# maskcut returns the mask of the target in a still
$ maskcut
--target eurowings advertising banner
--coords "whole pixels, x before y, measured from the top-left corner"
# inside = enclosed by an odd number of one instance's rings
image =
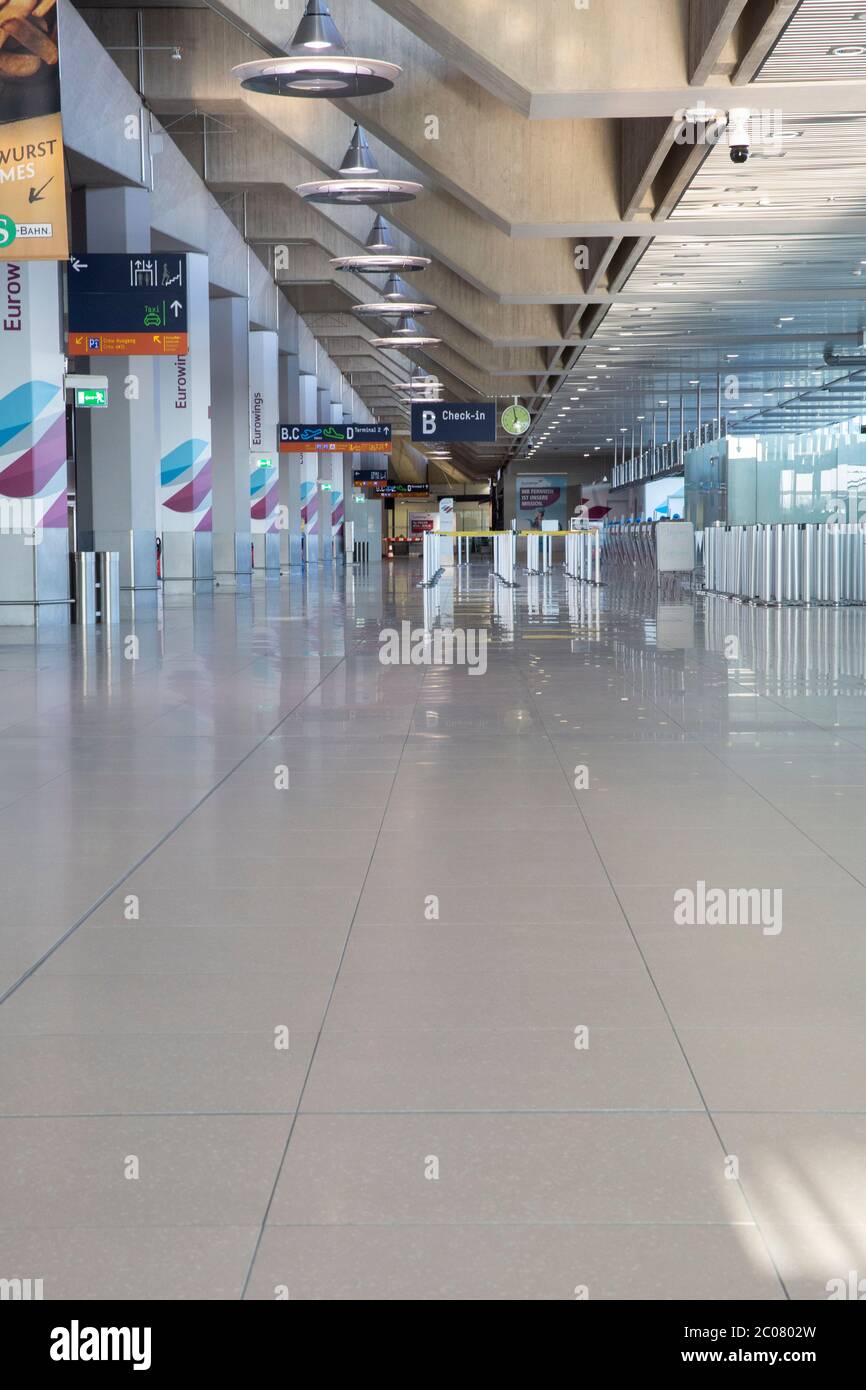
[[[63,387],[63,357],[59,347],[59,287],[56,267],[49,264],[26,266],[11,263],[0,267],[0,474],[0,530],[15,532],[67,527],[67,446],[65,397]]]
[[[36,259],[59,260],[68,258],[68,239],[64,159],[61,118],[58,18],[56,0],[1,0],[0,5],[0,260],[19,262]]]
[[[560,530],[567,529],[566,511],[567,507],[567,475],[519,475],[516,480],[517,498],[516,514],[518,530],[541,530],[543,521],[556,521]]]
[[[277,531],[277,508],[279,500],[279,475],[276,445],[278,421],[278,341],[276,332],[258,331],[250,334],[249,343],[250,439],[250,476],[251,530],[253,535]]]
[[[161,525],[163,532],[212,532],[212,497],[210,342],[208,307],[208,261],[205,255],[195,253],[185,258],[189,307],[188,335],[190,351],[173,356],[158,356],[154,364],[158,386],[158,397],[161,503]]]

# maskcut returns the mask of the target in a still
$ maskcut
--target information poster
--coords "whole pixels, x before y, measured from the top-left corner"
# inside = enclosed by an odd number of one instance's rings
[[[567,475],[521,475],[516,478],[517,499],[516,509],[517,527],[519,531],[542,530],[544,522],[556,521],[558,530],[567,530],[566,510],[567,506]]]
[[[0,260],[20,262],[28,260],[59,260],[68,258],[68,240],[64,156],[62,135],[57,0],[0,0]]]

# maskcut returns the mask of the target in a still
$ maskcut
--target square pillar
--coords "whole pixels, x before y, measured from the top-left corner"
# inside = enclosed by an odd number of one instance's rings
[[[270,331],[252,331],[249,336],[250,394],[250,509],[254,571],[280,573],[279,495],[279,472],[277,446],[278,403],[278,333]]]
[[[228,297],[210,300],[213,499],[213,563],[215,583],[224,587],[249,587],[251,571],[249,439],[248,300],[240,297]]]
[[[191,254],[187,258],[187,306],[189,349],[187,356],[156,359],[160,462],[159,495],[163,581],[169,587],[213,582],[212,526],[213,522],[209,292],[207,255]]]
[[[119,551],[121,589],[156,591],[156,480],[160,471],[155,392],[156,359],[147,356],[111,357],[88,358],[90,370],[108,377],[108,408],[77,412],[77,463],[76,494],[79,549]],[[83,203],[86,252],[97,254],[134,252],[149,253],[151,246],[149,190],[134,188],[97,188],[84,191]]]
[[[69,623],[68,562],[67,432],[61,342],[61,301],[59,268],[56,262],[0,263],[0,626]]]

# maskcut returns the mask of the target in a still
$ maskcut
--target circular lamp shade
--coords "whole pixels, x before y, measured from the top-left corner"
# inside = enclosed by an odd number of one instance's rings
[[[331,263],[336,269],[364,274],[380,272],[395,276],[401,271],[421,271],[431,264],[430,258],[401,252],[396,248],[391,230],[384,217],[377,216],[365,244],[365,251],[361,254],[344,257],[332,258]],[[389,296],[390,284],[383,293]]]
[[[294,54],[241,64],[231,70],[233,76],[245,89],[276,96],[312,98],[352,98],[377,94],[390,90],[402,70],[398,65],[378,60],[339,54],[318,56],[313,52]]]
[[[397,65],[352,55],[332,18],[326,0],[309,0],[288,49],[288,55],[239,65],[232,70],[232,75],[247,89],[272,95],[321,98],[354,97],[376,94],[390,89],[401,70]]]
[[[356,305],[353,312],[362,317],[398,317],[406,315],[421,316],[429,314],[435,311],[436,305],[419,302],[407,301],[394,302],[390,301],[383,301]]]
[[[421,346],[437,344],[441,342],[440,338],[423,334],[411,318],[400,319],[388,335],[371,338],[372,345],[385,348],[401,348],[407,346]]]
[[[392,389],[396,391],[419,392],[423,390],[442,390],[442,384],[438,378],[421,373],[414,374],[409,381],[393,383]]]
[[[427,268],[431,263],[430,259],[422,256],[406,255],[395,251],[388,253],[366,253],[353,256],[332,258],[330,263],[335,269],[362,274],[382,273],[389,274],[401,271],[419,272]]]
[[[422,190],[422,185],[409,181],[383,178],[345,177],[312,182],[297,186],[296,191],[305,201],[321,204],[354,205],[380,205],[407,202],[415,199]]]

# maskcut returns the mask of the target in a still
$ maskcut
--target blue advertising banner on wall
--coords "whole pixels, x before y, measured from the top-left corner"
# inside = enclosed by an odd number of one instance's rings
[[[516,502],[516,514],[518,530],[542,530],[542,522],[556,521],[560,530],[567,530],[567,475],[519,475],[516,480],[517,497]]]

